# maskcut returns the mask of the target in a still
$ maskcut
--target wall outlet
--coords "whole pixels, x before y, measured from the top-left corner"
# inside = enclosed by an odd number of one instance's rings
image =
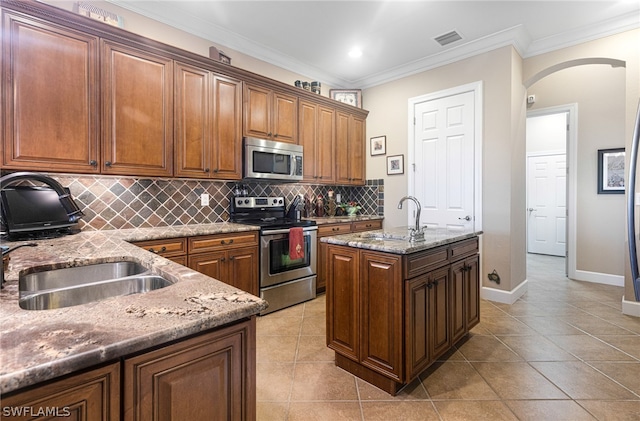
[[[530,104],[534,104],[536,100],[535,95],[528,95],[527,98],[527,103]]]
[[[209,206],[209,203],[210,199],[209,194],[205,193],[202,193],[200,197],[201,206]]]

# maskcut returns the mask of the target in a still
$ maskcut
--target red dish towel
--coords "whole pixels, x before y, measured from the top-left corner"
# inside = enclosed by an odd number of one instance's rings
[[[290,228],[289,235],[289,256],[290,260],[294,260],[302,258],[305,256],[305,245],[303,235],[303,229],[300,227],[294,227]]]

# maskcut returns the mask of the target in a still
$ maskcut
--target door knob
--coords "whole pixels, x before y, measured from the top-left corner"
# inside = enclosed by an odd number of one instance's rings
[[[457,218],[460,220],[464,220],[469,221],[471,220],[471,217],[468,215],[462,218],[462,217]]]

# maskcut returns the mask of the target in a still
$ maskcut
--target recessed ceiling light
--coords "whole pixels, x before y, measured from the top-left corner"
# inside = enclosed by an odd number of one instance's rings
[[[350,58],[357,58],[362,56],[362,50],[357,47],[355,47],[351,49],[348,54]]]

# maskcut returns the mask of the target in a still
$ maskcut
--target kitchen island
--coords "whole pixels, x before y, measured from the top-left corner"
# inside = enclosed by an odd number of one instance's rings
[[[143,416],[143,411],[153,411],[152,405],[163,405],[163,411],[179,411],[187,417],[198,412],[197,403],[202,400],[237,419],[255,419],[255,316],[269,305],[264,300],[129,243],[164,238],[255,231],[258,227],[228,223],[218,223],[193,226],[86,232],[60,238],[36,241],[38,247],[25,247],[13,252],[0,296],[0,340],[1,348],[0,379],[3,407],[45,407],[63,411],[79,411],[90,419],[117,419]],[[170,286],[145,293],[122,296],[70,307],[47,310],[22,310],[19,305],[18,277],[21,271],[73,267],[97,263],[134,261],[171,282]],[[86,391],[100,402],[74,394],[69,402],[61,401],[61,390]],[[206,389],[213,384],[230,390],[215,391]]]
[[[479,232],[441,229],[425,229],[425,241],[411,241],[408,228],[399,228],[325,237],[320,240],[327,245],[327,344],[336,353],[336,365],[393,395],[415,378],[462,339],[480,321],[479,298]]]

